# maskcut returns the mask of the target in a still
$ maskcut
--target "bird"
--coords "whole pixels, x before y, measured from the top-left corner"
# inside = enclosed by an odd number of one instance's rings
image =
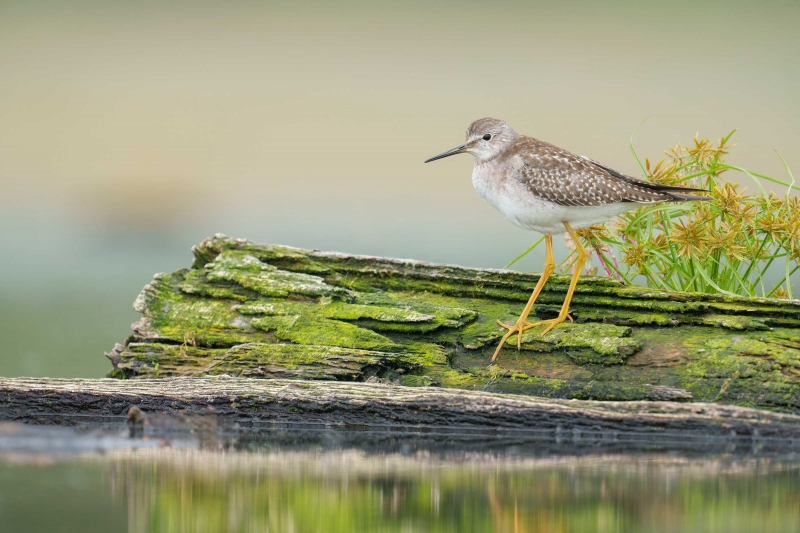
[[[479,196],[502,213],[511,222],[522,229],[536,231],[544,235],[546,251],[542,273],[524,309],[514,324],[497,323],[506,330],[492,357],[493,363],[508,339],[517,333],[517,348],[521,349],[522,332],[545,324],[541,337],[566,320],[574,321],[569,313],[570,302],[588,254],[580,242],[575,230],[602,223],[626,212],[643,206],[665,202],[706,201],[711,198],[686,193],[707,191],[701,189],[673,186],[649,182],[627,176],[590,158],[576,154],[535,138],[518,134],[504,121],[487,117],[472,122],[467,129],[464,144],[427,159],[425,164],[464,152],[474,157],[472,183]],[[577,252],[574,270],[564,302],[556,318],[528,323],[529,315],[545,284],[555,268],[552,245],[553,235],[567,230]]]

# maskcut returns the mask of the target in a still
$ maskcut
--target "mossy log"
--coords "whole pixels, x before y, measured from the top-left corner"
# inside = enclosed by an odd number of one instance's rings
[[[144,317],[133,325],[133,336],[107,354],[114,367],[110,376],[119,378],[228,375],[244,377],[374,381],[407,385],[470,389],[568,399],[615,400],[667,400],[717,402],[800,413],[800,302],[668,292],[623,284],[609,278],[581,278],[570,311],[574,319],[542,337],[536,329],[525,332],[519,352],[513,337],[494,365],[489,361],[502,332],[495,321],[514,322],[539,277],[535,274],[304,250],[284,246],[262,245],[218,235],[193,248],[195,259],[192,268],[155,276],[133,304]],[[568,278],[552,276],[533,311],[541,319],[555,317],[566,293]]]

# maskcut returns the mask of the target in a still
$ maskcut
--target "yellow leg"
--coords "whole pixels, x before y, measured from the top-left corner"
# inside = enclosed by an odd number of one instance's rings
[[[542,337],[557,325],[568,319],[572,320],[568,313],[571,300],[579,278],[588,255],[585,249],[580,242],[579,238],[575,232],[567,222],[562,222],[570,235],[576,247],[577,257],[574,266],[574,271],[566,297],[559,314],[557,318],[526,325],[524,329],[528,329],[537,326],[546,324],[549,326],[541,333]]]
[[[518,334],[517,341],[519,350],[521,344],[522,332],[532,326],[526,321],[535,302],[543,288],[548,278],[555,268],[552,247],[552,236],[545,236],[546,254],[545,264],[541,276],[536,285],[529,300],[520,316],[514,325],[508,325],[503,323],[498,320],[498,324],[508,330],[502,338],[492,358],[494,362],[501,348],[510,336],[516,333]]]

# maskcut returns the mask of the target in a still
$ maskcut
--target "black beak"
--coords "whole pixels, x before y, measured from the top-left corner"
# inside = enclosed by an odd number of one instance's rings
[[[454,155],[466,152],[467,146],[465,145],[461,145],[452,149],[430,158],[424,161],[424,163],[432,162],[433,161]]]

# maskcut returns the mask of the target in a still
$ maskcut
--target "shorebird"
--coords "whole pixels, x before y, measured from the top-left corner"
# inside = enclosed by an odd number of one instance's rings
[[[545,236],[546,258],[542,273],[522,313],[513,325],[498,322],[506,331],[492,357],[493,362],[510,336],[517,334],[517,348],[520,349],[523,331],[546,324],[542,336],[567,319],[573,320],[569,313],[569,306],[581,272],[588,255],[574,230],[604,222],[627,211],[649,204],[672,202],[706,200],[710,198],[683,193],[703,190],[652,183],[626,176],[589,158],[575,154],[540,140],[518,134],[504,121],[485,117],[470,124],[463,144],[426,160],[425,163],[462,153],[470,153],[474,158],[472,183],[479,195],[518,227],[539,232]],[[552,236],[565,230],[571,236],[577,253],[574,270],[566,296],[558,316],[552,319],[528,322],[528,316],[548,278],[555,268],[552,247]]]

